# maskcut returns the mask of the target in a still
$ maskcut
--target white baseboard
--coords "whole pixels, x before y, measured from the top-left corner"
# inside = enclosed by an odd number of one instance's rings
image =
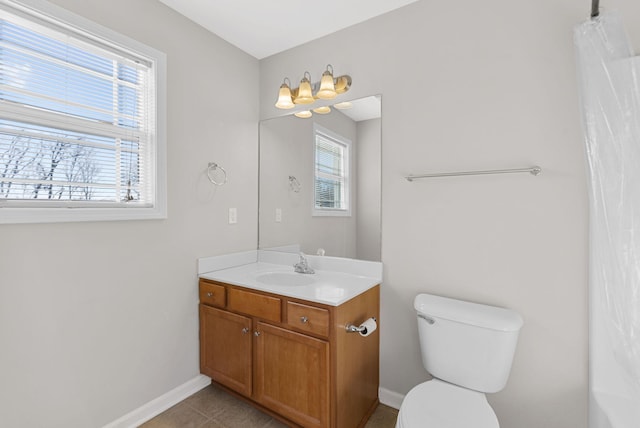
[[[135,428],[139,426],[193,394],[208,386],[211,382],[210,378],[203,375],[199,375],[157,398],[132,411],[116,420],[104,426],[103,428]]]
[[[405,396],[399,393],[389,390],[385,388],[379,388],[379,401],[383,404],[396,409],[400,409],[400,407]]]

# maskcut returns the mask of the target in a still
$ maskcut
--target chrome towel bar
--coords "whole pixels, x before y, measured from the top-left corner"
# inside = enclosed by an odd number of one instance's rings
[[[404,178],[411,182],[417,179],[426,178],[459,176],[478,175],[500,174],[513,173],[523,173],[527,172],[535,176],[539,175],[542,171],[542,168],[538,166],[531,166],[533,167],[493,170],[466,171],[454,172],[446,172],[415,175],[409,175]]]

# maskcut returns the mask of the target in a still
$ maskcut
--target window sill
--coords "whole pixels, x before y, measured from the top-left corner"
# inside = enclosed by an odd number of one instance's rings
[[[313,218],[314,217],[351,217],[351,210],[332,210],[328,209],[326,210],[322,210],[314,209],[312,213]]]
[[[22,208],[0,207],[0,224],[52,223],[69,222],[106,221],[144,220],[163,219],[167,218],[166,208],[155,207],[147,208],[134,207],[130,208]]]

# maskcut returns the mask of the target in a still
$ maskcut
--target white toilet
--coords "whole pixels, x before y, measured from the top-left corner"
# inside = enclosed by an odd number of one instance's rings
[[[434,378],[415,387],[404,398],[398,416],[396,428],[499,428],[499,421],[486,399],[485,393],[495,393],[504,388],[509,375],[520,329],[523,324],[522,316],[512,310],[457,300],[426,294],[418,294],[413,304],[417,312],[419,336],[423,365]]]

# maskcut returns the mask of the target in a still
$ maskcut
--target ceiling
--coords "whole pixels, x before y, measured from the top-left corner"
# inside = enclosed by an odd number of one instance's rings
[[[414,2],[418,0],[325,0],[313,3],[302,0],[159,0],[163,3],[237,47],[258,59],[264,58],[329,34]]]

